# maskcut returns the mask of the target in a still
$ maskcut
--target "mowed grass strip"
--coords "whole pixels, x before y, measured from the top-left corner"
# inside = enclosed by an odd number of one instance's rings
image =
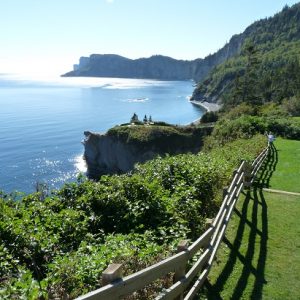
[[[299,222],[300,206],[300,197],[274,194],[255,191],[245,195],[240,198],[235,212],[227,230],[226,237],[217,255],[217,260],[214,264],[203,292],[198,299],[300,299],[299,279],[300,269],[300,226]]]
[[[262,190],[273,182],[272,179],[279,170],[283,170],[283,166],[289,165],[288,145],[291,145],[291,152],[296,150],[297,141],[289,141],[278,139],[276,149],[272,149],[270,156],[252,189],[243,193],[238,201],[237,206],[228,226],[225,238],[217,254],[217,259],[212,268],[207,282],[197,299],[300,299],[299,279],[300,269],[300,224],[299,220],[300,210],[300,196],[295,196],[269,193]],[[280,185],[272,186],[272,188],[281,189],[294,185],[288,185],[289,177],[280,175],[284,182],[278,181]],[[295,173],[299,172],[300,166],[298,162],[296,168],[292,167]]]
[[[275,140],[274,145],[277,151],[277,162],[275,171],[270,179],[269,188],[274,189],[287,191],[292,192],[300,192],[300,141],[290,140],[279,138]]]

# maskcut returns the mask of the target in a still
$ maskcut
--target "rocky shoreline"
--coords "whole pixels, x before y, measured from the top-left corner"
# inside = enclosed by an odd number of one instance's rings
[[[208,112],[215,112],[219,110],[222,106],[218,104],[214,103],[210,103],[205,101],[202,102],[194,100],[189,100],[190,102],[191,103],[195,105],[205,109],[207,113]],[[201,117],[188,124],[186,125],[192,124],[196,124],[200,123]]]
[[[216,103],[211,103],[206,101],[202,101],[202,102],[194,100],[190,100],[191,103],[195,105],[199,106],[203,108],[208,112],[215,112],[219,110],[222,106]]]

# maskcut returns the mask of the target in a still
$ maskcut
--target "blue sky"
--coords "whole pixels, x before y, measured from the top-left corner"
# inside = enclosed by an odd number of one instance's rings
[[[282,9],[285,4],[292,5],[299,1],[279,0],[84,0],[3,0],[0,7],[0,73],[9,72],[39,72],[59,74],[72,70],[72,65],[77,62],[80,56],[87,56],[93,53],[111,53],[118,54],[131,58],[147,57],[156,54],[161,54],[180,59],[189,59],[202,58],[222,47],[230,38],[234,34],[242,32],[251,23],[262,18],[271,16]]]

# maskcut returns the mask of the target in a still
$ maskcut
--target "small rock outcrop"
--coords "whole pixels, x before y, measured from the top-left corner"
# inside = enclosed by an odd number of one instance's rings
[[[154,126],[138,125],[130,126],[119,126],[115,127],[104,134],[90,132],[88,131],[84,132],[85,136],[84,145],[85,149],[84,156],[88,169],[88,176],[93,179],[98,179],[101,175],[108,174],[116,174],[125,173],[132,170],[136,163],[141,163],[159,156],[163,156],[167,154],[171,155],[190,152],[195,154],[200,150],[203,143],[203,138],[212,132],[212,127],[196,128],[192,126],[187,127],[165,126]]]
[[[151,159],[155,156],[154,152],[150,150],[139,153],[139,149],[133,145],[125,143],[115,137],[97,133],[85,132],[86,138],[84,142],[85,150],[84,155],[88,168],[88,176],[92,178],[96,178],[104,174],[124,173],[131,170],[136,162],[142,162]]]

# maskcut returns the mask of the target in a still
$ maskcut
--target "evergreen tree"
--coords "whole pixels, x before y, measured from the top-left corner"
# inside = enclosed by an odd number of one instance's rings
[[[246,65],[242,86],[242,102],[246,102],[248,104],[253,104],[257,105],[262,103],[261,99],[258,94],[258,87],[259,83],[258,78],[258,69],[259,65],[258,56],[258,52],[255,47],[251,42],[247,42],[245,47],[244,50],[247,62],[246,61]]]
[[[240,104],[242,102],[243,92],[244,94],[243,89],[242,80],[240,74],[237,74],[234,81],[233,86],[232,92],[231,93],[231,97],[228,97],[228,101],[227,99],[228,105],[233,106]]]
[[[135,112],[131,118],[130,123],[132,123],[139,122],[138,116]]]
[[[258,68],[259,66],[258,53],[255,47],[250,41],[246,42],[242,53],[245,58],[246,63],[245,64],[244,69],[236,72],[235,78],[232,84],[232,87],[227,96],[227,105],[232,106],[237,105],[241,103],[254,104],[260,104],[262,103],[259,91]]]
[[[148,123],[147,115],[145,115],[143,121],[145,124]]]
[[[273,88],[272,75],[267,72],[263,72],[260,76],[259,89],[259,93],[262,100],[263,105],[264,104],[271,101],[273,96]]]

